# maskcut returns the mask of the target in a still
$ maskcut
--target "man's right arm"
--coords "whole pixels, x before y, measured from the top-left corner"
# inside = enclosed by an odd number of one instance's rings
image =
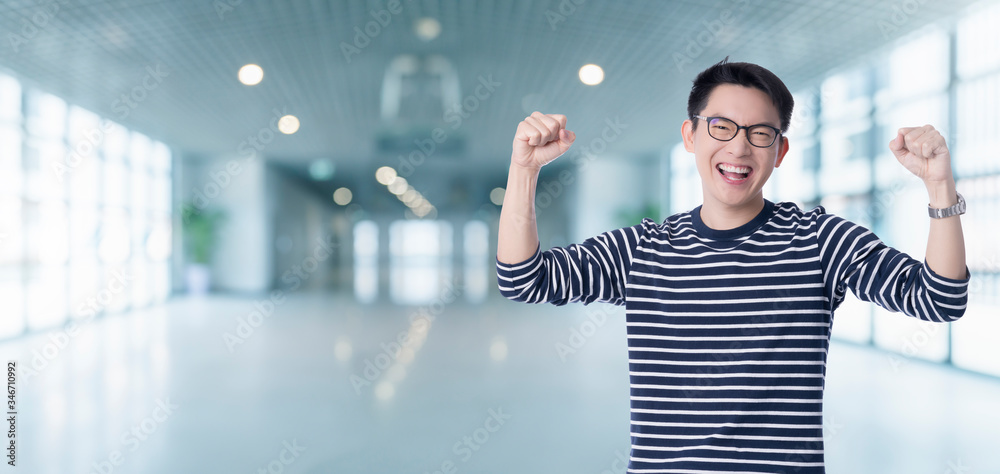
[[[565,129],[566,117],[559,115],[544,115],[536,112],[519,124],[515,137],[507,186],[500,218],[497,257],[497,273],[499,289],[504,296],[515,301],[561,305],[572,302],[624,304],[625,283],[631,263],[631,258],[643,229],[641,224],[604,233],[578,244],[553,248],[542,252],[539,245],[534,205],[535,194],[540,167],[566,152],[575,138],[574,134]]]
[[[556,159],[568,150],[576,136],[566,129],[566,116],[554,114],[547,115],[535,112],[518,125],[513,143],[510,167],[499,223],[497,258],[499,262],[510,264],[525,261],[534,254],[539,245],[534,204],[536,187],[541,166]]]

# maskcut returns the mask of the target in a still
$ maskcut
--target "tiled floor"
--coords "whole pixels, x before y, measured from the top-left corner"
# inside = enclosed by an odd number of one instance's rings
[[[37,371],[23,374],[18,383],[18,469],[21,473],[144,473],[335,472],[416,473],[453,472],[526,473],[620,473],[628,450],[628,393],[623,311],[609,306],[529,306],[498,299],[480,307],[458,302],[409,308],[385,304],[362,306],[343,296],[297,295],[279,303],[267,317],[256,319],[254,300],[230,298],[177,299],[162,307],[97,319],[72,336],[46,332],[0,344],[0,355]],[[883,351],[837,343],[831,349],[826,398],[828,473],[1000,473],[1000,381],[911,360],[895,369]],[[398,352],[392,341],[407,339],[409,350]],[[413,317],[422,311],[434,320]]]

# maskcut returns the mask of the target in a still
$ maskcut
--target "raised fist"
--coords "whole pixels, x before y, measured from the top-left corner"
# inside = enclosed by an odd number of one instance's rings
[[[511,164],[532,169],[539,169],[544,165],[556,159],[567,151],[575,139],[575,134],[566,129],[567,118],[563,115],[555,114],[543,114],[537,111],[518,124],[513,142],[513,150],[511,160]]]

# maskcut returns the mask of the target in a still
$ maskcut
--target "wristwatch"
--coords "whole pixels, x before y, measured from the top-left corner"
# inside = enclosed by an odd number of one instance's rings
[[[963,215],[966,211],[966,202],[960,193],[956,193],[958,198],[957,204],[947,208],[941,209],[933,208],[928,205],[928,212],[930,217],[938,219],[945,218],[957,215]]]

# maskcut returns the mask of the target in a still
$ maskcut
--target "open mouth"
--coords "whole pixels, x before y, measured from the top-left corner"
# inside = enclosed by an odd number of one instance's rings
[[[719,173],[728,181],[732,183],[737,184],[744,182],[753,172],[752,168],[744,166],[738,166],[725,163],[721,163],[716,166]]]

